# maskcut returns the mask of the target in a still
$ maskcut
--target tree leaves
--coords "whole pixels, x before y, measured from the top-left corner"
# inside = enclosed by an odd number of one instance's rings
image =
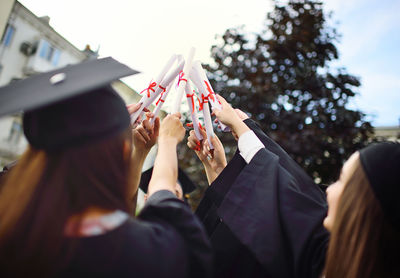
[[[254,35],[246,33],[242,27],[228,29],[221,37],[221,43],[212,47],[211,54],[214,62],[206,66],[213,87],[234,106],[248,112],[261,124],[262,128],[284,148],[317,182],[328,183],[336,178],[343,162],[350,154],[364,146],[368,141],[373,132],[370,123],[364,120],[364,113],[348,108],[349,99],[355,96],[355,89],[361,85],[358,77],[348,74],[343,67],[334,71],[329,67],[330,62],[338,58],[338,52],[335,44],[340,37],[334,28],[327,26],[325,14],[321,2],[301,0],[303,1],[291,1],[285,5],[275,4],[274,10],[267,15],[264,30]],[[227,145],[231,146],[235,144],[228,136],[223,136]]]

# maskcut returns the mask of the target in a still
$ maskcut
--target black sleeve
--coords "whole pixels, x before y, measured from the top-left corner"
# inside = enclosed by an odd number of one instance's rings
[[[301,168],[299,164],[292,159],[288,153],[281,148],[278,144],[262,131],[261,127],[253,120],[249,118],[244,121],[248,127],[252,130],[261,141],[268,150],[279,157],[279,164],[290,173],[297,182],[299,186],[301,186],[303,191],[312,196],[316,199],[324,199],[325,195],[319,186],[315,184],[309,175]]]
[[[188,259],[188,277],[212,277],[212,271],[213,261],[211,247],[205,231],[200,222],[187,205],[176,197],[172,192],[165,190],[160,190],[162,191],[155,192],[147,201],[145,206],[141,212],[139,218],[146,221],[162,223],[163,225],[172,226],[183,239],[185,243],[187,254],[185,254]]]
[[[206,191],[204,196],[196,212],[200,217],[204,224],[216,250],[228,249],[220,240],[229,236],[220,234],[221,226],[226,226],[233,234],[255,257],[263,266],[267,274],[273,277],[319,277],[324,263],[325,254],[329,235],[322,224],[327,211],[325,196],[321,190],[296,162],[251,119],[246,119],[245,123],[256,135],[266,147],[258,152],[248,165],[237,152],[223,171]]]
[[[233,233],[254,255],[272,277],[318,277],[322,269],[328,237],[328,233],[323,227],[322,223],[326,213],[326,204],[322,195],[316,194],[311,195],[303,189],[303,185],[289,172],[281,165],[280,156],[266,149],[261,149],[254,157],[250,163],[244,167],[226,195],[217,211],[222,220],[230,228]]]

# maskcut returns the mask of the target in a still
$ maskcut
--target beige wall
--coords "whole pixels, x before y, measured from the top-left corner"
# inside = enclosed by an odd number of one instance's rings
[[[3,34],[3,33],[5,30],[6,25],[15,0],[1,0],[0,3],[0,38],[2,38]]]

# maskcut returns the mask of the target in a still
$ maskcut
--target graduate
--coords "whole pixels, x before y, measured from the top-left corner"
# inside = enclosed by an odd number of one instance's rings
[[[331,234],[326,259],[323,278],[369,278],[382,277],[389,278],[400,277],[399,253],[400,247],[400,204],[398,200],[400,193],[399,181],[400,175],[400,144],[393,142],[383,142],[372,144],[352,154],[342,167],[340,176],[336,182],[329,186],[327,190],[328,212],[323,224]]]
[[[240,111],[235,111],[222,97],[218,96],[224,109],[213,111],[220,122],[230,127],[234,135],[238,140],[238,150],[230,162],[225,166],[223,146],[216,137],[211,139],[215,148],[213,153],[207,151],[207,139],[199,143],[192,131],[188,141],[188,146],[195,150],[205,167],[210,185],[196,211],[206,228],[216,256],[216,277],[321,277],[329,235],[322,224],[327,212],[326,198],[323,192],[290,156],[276,143],[260,130],[257,124]]]
[[[160,125],[158,118],[150,128],[148,121],[132,131],[129,112],[134,113],[139,107],[134,105],[127,108],[121,98],[109,85],[113,81],[137,72],[111,58],[104,58],[70,66],[13,83],[0,89],[0,116],[23,110],[24,133],[30,145],[12,170],[8,172],[0,194],[0,277],[210,277],[212,261],[211,247],[201,224],[184,202],[175,196],[175,187],[178,173],[176,147],[186,132],[180,121],[180,113],[167,116]],[[158,139],[159,148],[148,190],[148,199],[138,219],[131,217],[132,199],[136,194],[144,158]]]

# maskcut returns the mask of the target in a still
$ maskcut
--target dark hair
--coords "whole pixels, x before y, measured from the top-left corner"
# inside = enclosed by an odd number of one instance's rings
[[[385,218],[381,207],[373,192],[359,160],[357,159],[354,166],[354,171],[349,180],[345,182],[344,188],[338,204],[338,206],[332,229],[326,258],[325,275],[326,278],[359,278],[382,277],[400,277],[400,269],[398,259],[398,253],[400,249],[400,235]]]
[[[10,173],[0,194],[0,272],[4,271],[11,276],[46,276],[51,275],[66,264],[69,256],[72,252],[70,241],[64,234],[67,219],[74,214],[78,214],[90,207],[98,207],[104,209],[130,211],[128,191],[130,176],[130,155],[126,158],[123,152],[127,139],[131,147],[131,133],[130,129],[118,135],[93,144],[76,147],[50,153],[30,147]]]

